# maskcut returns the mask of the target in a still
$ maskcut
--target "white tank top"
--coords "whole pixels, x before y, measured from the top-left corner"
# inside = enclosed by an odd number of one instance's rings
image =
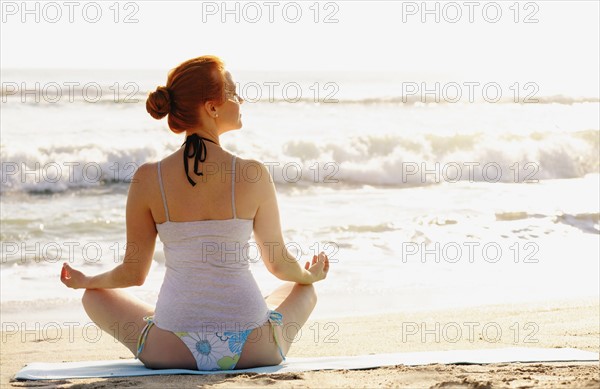
[[[154,317],[155,324],[160,328],[174,332],[186,332],[209,331],[216,327],[215,331],[240,331],[261,326],[268,321],[270,311],[249,268],[249,262],[257,260],[249,256],[249,241],[253,228],[253,220],[236,218],[234,189],[235,179],[235,155],[232,159],[231,199],[233,215],[233,219],[180,222],[170,222],[167,203],[162,181],[160,162],[158,164],[158,177],[167,221],[156,225],[159,237],[163,244],[166,261],[166,272],[159,294]]]

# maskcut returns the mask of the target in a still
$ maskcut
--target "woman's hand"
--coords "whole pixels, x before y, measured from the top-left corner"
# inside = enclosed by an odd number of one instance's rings
[[[322,280],[326,278],[329,268],[329,261],[327,256],[322,252],[317,256],[313,256],[312,263],[308,262],[305,263],[305,269],[311,273],[313,277],[313,283]]]
[[[88,284],[89,278],[81,272],[70,267],[67,263],[63,263],[63,267],[62,268],[60,277],[61,281],[68,287],[73,289],[86,288],[87,284]]]

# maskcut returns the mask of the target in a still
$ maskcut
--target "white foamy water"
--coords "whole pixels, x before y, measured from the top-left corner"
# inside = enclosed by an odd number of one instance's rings
[[[330,277],[317,285],[322,297],[314,315],[324,317],[395,311],[590,296],[598,295],[599,106],[597,97],[544,97],[543,103],[436,103],[402,102],[401,90],[378,77],[353,82],[351,77],[340,78],[335,102],[322,102],[326,83],[336,81],[336,74],[279,74],[275,80],[283,84],[296,81],[307,94],[318,81],[322,100],[316,104],[309,94],[294,104],[282,96],[242,105],[244,129],[222,136],[223,147],[242,156],[262,160],[271,167],[278,191],[284,237],[296,247],[302,263],[318,251],[326,251],[332,260]],[[184,139],[169,132],[164,121],[154,121],[144,110],[145,91],[165,82],[162,72],[52,74],[8,72],[7,80],[48,83],[71,81],[100,83],[104,98],[94,103],[79,97],[72,102],[21,101],[21,97],[5,93],[2,108],[1,172],[2,214],[2,256],[1,271],[2,313],[9,318],[22,318],[25,311],[48,309],[48,314],[76,304],[81,292],[67,289],[57,280],[62,261],[69,261],[91,273],[108,270],[123,258],[125,237],[124,213],[128,181],[139,164],[163,158],[181,145]],[[147,283],[131,291],[150,302],[155,301],[164,271],[164,258],[160,242]],[[259,260],[250,264],[265,294],[279,284]],[[243,84],[268,80],[267,75],[242,74],[235,79]],[[136,102],[123,102],[128,81],[137,85]],[[118,81],[124,92],[115,103],[113,83]]]

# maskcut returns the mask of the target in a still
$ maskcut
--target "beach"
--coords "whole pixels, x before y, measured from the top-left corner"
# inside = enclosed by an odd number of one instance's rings
[[[255,374],[244,373],[206,376],[184,375],[85,379],[79,380],[13,381],[14,374],[28,362],[50,362],[132,358],[131,353],[106,333],[98,337],[91,327],[84,331],[82,326],[59,330],[55,327],[41,325],[41,331],[24,333],[18,329],[3,332],[1,387],[54,387],[93,388],[134,386],[147,388],[245,387],[368,388],[380,387],[397,388],[521,388],[525,387],[546,388],[597,388],[600,384],[600,370],[598,362],[512,363],[481,365],[454,365],[396,366],[357,370],[330,370],[275,374]],[[403,313],[310,320],[303,327],[287,357],[343,356],[380,353],[525,347],[549,348],[566,347],[595,352],[599,352],[599,301],[595,299],[578,299],[530,304],[492,305],[451,310],[417,311]],[[462,331],[461,335],[445,328],[465,328],[469,326],[475,331]],[[500,328],[500,333],[481,330],[486,327]]]
[[[392,366],[358,370],[320,371],[266,375],[166,376],[38,382],[11,381],[26,363],[131,358],[129,351],[91,324],[81,305],[82,290],[68,289],[58,278],[64,262],[90,276],[110,271],[123,262],[127,245],[126,208],[131,181],[139,166],[163,160],[181,148],[186,136],[168,125],[170,117],[157,120],[146,111],[147,97],[158,88],[169,97],[169,112],[177,106],[177,84],[168,72],[184,61],[204,55],[220,56],[235,85],[222,107],[239,113],[235,127],[223,113],[215,121],[221,149],[241,159],[263,163],[276,190],[281,232],[289,253],[302,265],[321,251],[329,256],[330,269],[326,279],[317,283],[318,303],[288,357],[348,356],[387,353],[518,347],[574,348],[598,353],[600,346],[600,121],[598,2],[537,1],[533,2],[366,1],[284,2],[18,2],[3,1],[0,138],[0,247],[1,387],[258,387],[555,388],[599,388],[599,363],[510,363],[486,365]],[[155,306],[168,267],[165,247],[158,237],[145,283],[127,289],[136,297]],[[284,282],[269,272],[253,234],[240,252],[264,297]],[[207,155],[200,168],[208,178],[228,184],[231,177]],[[254,183],[263,169],[243,169],[234,178]],[[198,194],[198,206],[215,207]],[[206,123],[196,123],[194,130],[207,130]]]
[[[505,347],[569,347],[598,352],[599,218],[598,98],[548,97],[538,104],[482,101],[462,104],[403,102],[388,73],[364,82],[351,74],[273,73],[240,72],[239,83],[297,82],[306,90],[317,81],[336,80],[340,87],[338,102],[266,100],[243,104],[244,128],[239,132],[223,135],[223,148],[236,155],[265,162],[276,186],[283,236],[299,263],[324,250],[332,265],[327,280],[318,283],[319,302],[289,356],[305,357]],[[25,363],[129,358],[133,357],[107,334],[98,335],[80,305],[82,291],[65,288],[58,278],[63,261],[91,275],[107,271],[123,261],[125,242],[125,205],[130,179],[139,165],[159,160],[177,150],[183,140],[169,131],[165,123],[149,118],[143,107],[145,93],[163,75],[162,71],[111,71],[75,73],[80,84],[97,79],[106,97],[94,102],[79,97],[54,104],[24,100],[11,95],[3,105],[1,254],[2,386],[35,386],[43,383],[9,381]],[[490,387],[598,387],[598,364],[549,363],[460,366],[387,367],[352,371],[320,371],[277,375],[193,376],[68,380],[48,384],[81,387],[141,386],[146,387],[246,386],[317,387],[453,387],[485,388]],[[159,239],[145,284],[128,289],[132,294],[154,305],[166,270],[163,246]],[[264,297],[282,282],[269,273],[250,239],[249,266]],[[70,72],[7,71],[7,80],[74,80]],[[129,80],[140,88],[130,100],[114,99],[113,80],[123,84]]]
[[[346,316],[359,308],[362,315],[493,304],[545,301],[549,299],[590,297],[599,294],[599,185],[598,99],[553,97],[546,103],[526,104],[509,101],[461,103],[402,103],[402,78],[396,73],[373,74],[289,72],[237,72],[235,78],[241,86],[298,83],[305,92],[315,82],[335,81],[340,88],[333,103],[307,99],[291,103],[281,96],[242,104],[244,128],[222,135],[222,148],[242,158],[259,160],[267,166],[277,191],[282,231],[289,251],[302,263],[323,250],[333,265],[328,280],[321,285],[325,296],[342,296],[353,304],[323,303],[316,308],[316,317]],[[103,97],[95,102],[75,92],[72,102],[64,98],[54,104],[9,94],[3,104],[0,185],[2,204],[0,308],[6,321],[36,320],[29,312],[56,309],[77,303],[81,293],[66,288],[57,279],[62,262],[95,275],[121,263],[125,250],[125,205],[130,180],[138,166],[160,160],[180,148],[184,137],[171,133],[166,122],[153,120],[144,110],[145,94],[164,77],[163,71],[106,70],[102,71],[62,71],[10,70],[4,76],[15,83],[54,82],[99,83]],[[131,290],[140,298],[155,303],[165,270],[164,246],[158,239],[147,283]],[[249,265],[264,296],[280,282],[267,271],[250,238]],[[124,85],[127,81],[135,83],[138,92],[125,101],[115,98],[114,82]],[[422,300],[400,298],[417,290]],[[241,172],[251,181],[254,171]]]

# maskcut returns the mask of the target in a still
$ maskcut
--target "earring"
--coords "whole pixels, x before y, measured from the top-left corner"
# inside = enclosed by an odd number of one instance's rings
[[[218,116],[218,114],[215,114],[214,118],[217,118]]]

